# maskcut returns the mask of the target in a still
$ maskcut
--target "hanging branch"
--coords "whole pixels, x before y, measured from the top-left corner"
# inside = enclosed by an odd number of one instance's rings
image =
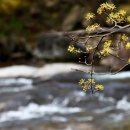
[[[104,3],[100,5],[100,6],[97,10],[97,14],[89,13],[87,13],[85,19],[89,21],[95,19],[95,16],[98,15],[105,15],[105,22],[112,26],[109,28],[102,28],[99,23],[95,23],[86,27],[86,30],[82,31],[68,32],[63,33],[70,38],[73,44],[72,44],[68,47],[68,51],[74,53],[88,53],[92,55],[90,64],[87,63],[87,61],[86,56],[84,62],[80,62],[88,66],[91,66],[91,70],[88,72],[84,72],[86,71],[76,69],[76,71],[80,71],[82,72],[89,73],[90,74],[90,78],[86,80],[87,79],[80,79],[79,83],[85,92],[90,89],[92,94],[98,91],[100,91],[104,89],[104,86],[100,84],[97,84],[94,78],[93,79],[93,75],[97,74],[94,69],[95,57],[97,56],[101,59],[106,57],[108,56],[112,56],[119,60],[123,61],[125,64],[120,69],[115,72],[112,72],[110,69],[110,74],[116,74],[123,70],[124,68],[125,67],[130,64],[130,58],[127,60],[124,59],[118,55],[119,51],[122,49],[122,45],[124,46],[126,50],[129,49],[130,49],[130,44],[129,37],[124,33],[130,26],[130,16],[127,16],[126,12],[123,10],[119,10],[117,11],[115,6],[114,4]],[[113,43],[112,36],[114,36],[115,34],[116,37],[116,34],[121,34],[118,43],[114,42]],[[78,48],[77,47],[78,44],[82,44],[86,50],[85,52]],[[99,40],[96,44],[90,44],[91,40],[96,38],[100,39]],[[114,54],[116,51],[116,55]],[[98,73],[101,74],[103,73]]]

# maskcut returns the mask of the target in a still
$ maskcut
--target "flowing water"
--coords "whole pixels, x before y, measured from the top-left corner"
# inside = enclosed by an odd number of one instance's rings
[[[93,95],[89,93],[84,93],[80,88],[77,82],[82,77],[87,77],[87,75],[80,72],[61,73],[54,75],[47,79],[43,76],[35,77],[32,75],[26,76],[10,76],[8,71],[8,76],[6,77],[4,72],[4,76],[0,78],[0,130],[83,130],[107,129],[111,129],[111,126],[115,128],[117,124],[120,124],[125,121],[129,121],[130,117],[130,72],[122,72],[117,75],[96,75],[97,82],[101,83],[105,86],[105,90],[101,93],[97,93]]]

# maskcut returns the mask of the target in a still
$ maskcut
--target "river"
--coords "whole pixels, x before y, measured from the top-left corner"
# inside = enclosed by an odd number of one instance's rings
[[[95,75],[97,82],[101,83],[105,86],[105,90],[99,93],[93,94],[88,93],[84,93],[81,89],[78,84],[78,80],[82,77],[88,77],[88,75],[79,71],[75,71],[71,68],[89,69],[84,66],[70,63],[66,64],[62,63],[60,64],[54,63],[56,64],[48,64],[40,68],[28,66],[13,66],[2,68],[0,70],[0,130],[87,130],[103,130],[101,129],[110,130],[118,129],[125,130],[129,130],[130,126],[129,124],[130,118],[130,72],[121,72],[115,75],[111,75],[106,73],[105,75]]]

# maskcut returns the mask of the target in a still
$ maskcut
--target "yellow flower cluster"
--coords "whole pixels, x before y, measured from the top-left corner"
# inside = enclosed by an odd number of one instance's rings
[[[85,83],[85,79],[80,79],[79,84],[81,85]]]
[[[80,53],[80,50],[74,47],[74,45],[69,45],[68,50],[69,52],[74,53]]]
[[[121,40],[124,44],[125,42],[125,47],[126,49],[130,49],[130,42],[128,42],[129,38],[128,37],[126,34],[124,34],[121,36]]]
[[[125,43],[128,41],[128,36],[125,34],[124,33],[121,37],[121,41]]]
[[[86,20],[90,20],[94,18],[95,16],[95,14],[93,13],[87,13],[85,17]]]
[[[96,90],[99,91],[104,90],[104,86],[100,84],[97,84],[95,87]]]
[[[100,25],[98,23],[94,23],[96,24],[91,25],[86,28],[87,31],[92,31],[96,30],[100,28]]]
[[[82,85],[83,90],[85,93],[88,89],[88,85],[86,80],[84,79],[80,79],[79,84]]]
[[[89,88],[90,90],[90,86],[93,84],[95,84],[95,79],[90,79],[86,80],[84,79],[80,79],[79,84],[82,85],[83,91],[86,92]]]
[[[120,10],[119,9],[118,14],[122,16],[126,16],[126,11],[122,10]]]
[[[97,9],[97,13],[100,14],[101,14],[106,11],[112,11],[116,8],[114,4],[110,4],[106,2],[106,3],[101,4],[99,8]]]
[[[127,17],[127,22],[130,23],[130,16]]]
[[[89,78],[88,80],[82,79],[80,79],[79,83],[80,85],[87,84],[95,84],[95,79],[93,79]]]
[[[82,85],[83,91],[85,92],[89,89],[91,89],[91,85],[95,85],[95,91],[96,90],[97,91],[103,90],[104,88],[104,86],[99,84],[96,85],[95,84],[95,79],[92,78],[91,80],[91,78],[87,80],[83,79],[80,79],[79,84]]]
[[[104,43],[103,50],[102,48],[101,54],[104,56],[108,56],[110,51],[111,51],[110,45],[111,47],[112,41],[110,40],[106,40]]]
[[[107,18],[106,22],[109,23],[113,23],[113,20],[119,23],[120,23],[126,22],[126,12],[123,10],[119,10],[118,12],[114,13],[115,12],[110,13],[108,17]]]
[[[127,42],[126,47],[126,49],[130,49],[130,42]]]
[[[90,84],[95,84],[95,79],[88,79],[87,83]]]

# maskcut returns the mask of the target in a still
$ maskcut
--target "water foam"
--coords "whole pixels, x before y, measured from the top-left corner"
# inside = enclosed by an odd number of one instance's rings
[[[47,115],[52,115],[57,113],[62,114],[70,114],[80,112],[82,111],[81,108],[75,107],[66,107],[60,106],[53,104],[43,105],[39,105],[35,103],[32,103],[28,104],[28,106],[22,107],[21,106],[18,110],[14,111],[10,111],[4,112],[0,114],[0,122],[10,121],[19,120],[27,120],[37,118],[43,117]]]
[[[120,100],[117,102],[116,107],[117,109],[121,109],[126,111],[129,110],[130,110],[130,101],[129,103],[126,96],[124,97]]]

